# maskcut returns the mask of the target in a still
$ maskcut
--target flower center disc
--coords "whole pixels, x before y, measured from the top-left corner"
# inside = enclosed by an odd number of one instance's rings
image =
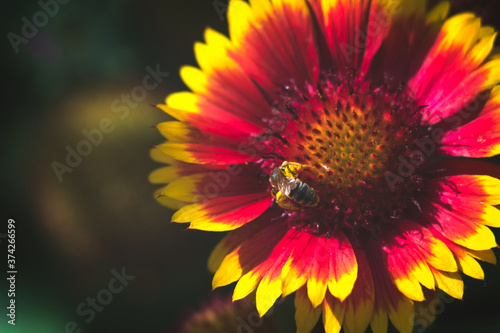
[[[361,227],[373,230],[375,225],[379,226],[398,217],[415,201],[414,194],[422,189],[421,179],[413,166],[422,164],[425,160],[425,155],[415,147],[415,142],[427,133],[421,129],[419,107],[407,96],[404,88],[390,89],[386,86],[373,87],[369,82],[354,76],[328,75],[315,87],[308,85],[304,88],[291,85],[284,88],[281,94],[283,101],[277,106],[276,117],[271,124],[272,134],[269,144],[276,151],[280,151],[282,160],[303,164],[299,179],[314,189],[320,199],[317,207],[302,207],[295,217],[296,224],[315,233],[329,233],[339,226]],[[401,169],[406,173],[401,175]]]

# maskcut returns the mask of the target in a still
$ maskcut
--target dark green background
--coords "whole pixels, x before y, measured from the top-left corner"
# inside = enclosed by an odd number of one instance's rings
[[[3,5],[0,23],[2,38],[2,107],[1,174],[2,216],[0,232],[4,232],[8,217],[16,220],[17,308],[16,328],[6,327],[4,273],[7,242],[0,243],[0,332],[63,332],[67,321],[75,321],[84,332],[169,332],[182,317],[211,295],[211,276],[205,267],[208,256],[222,234],[181,230],[186,226],[168,224],[171,213],[151,199],[155,186],[147,183],[147,174],[157,166],[148,157],[148,147],[161,142],[161,136],[150,126],[169,119],[160,111],[151,107],[171,92],[185,89],[178,75],[178,68],[184,64],[195,65],[193,42],[202,39],[205,26],[227,33],[227,21],[220,19],[212,1],[119,1],[73,0],[59,8],[59,12],[15,55],[7,37],[8,32],[20,33],[23,15],[30,19],[40,8],[36,1],[12,2]],[[467,288],[464,300],[449,304],[429,332],[500,332],[500,273],[496,267],[485,264],[486,278],[485,282],[465,278]],[[74,148],[84,137],[80,131],[96,128],[102,118],[111,118],[115,127],[80,165],[60,183],[50,166],[53,161],[64,162],[67,144]],[[112,102],[142,82],[146,67],[157,65],[171,75],[122,121],[111,109]],[[75,311],[78,305],[107,286],[113,268],[120,271],[123,266],[135,279],[87,325]],[[454,1],[454,11],[476,9],[490,25],[500,26],[497,1]],[[289,302],[279,308],[274,318],[283,332],[293,332],[293,307]],[[214,293],[230,293],[232,287]]]

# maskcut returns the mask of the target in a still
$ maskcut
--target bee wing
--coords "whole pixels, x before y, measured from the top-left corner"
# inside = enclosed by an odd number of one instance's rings
[[[290,194],[291,190],[295,188],[297,185],[295,179],[286,176],[280,173],[280,175],[278,178],[278,187],[282,193],[286,195],[287,196]]]
[[[276,183],[277,187],[280,191],[285,192],[287,181],[287,177],[285,176],[280,172],[279,171],[276,175]]]

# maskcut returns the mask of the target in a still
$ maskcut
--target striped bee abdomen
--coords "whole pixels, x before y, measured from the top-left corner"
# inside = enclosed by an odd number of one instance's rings
[[[318,204],[319,200],[314,190],[310,186],[299,180],[295,181],[299,183],[295,188],[290,191],[289,197],[297,203],[306,206],[314,206]]]

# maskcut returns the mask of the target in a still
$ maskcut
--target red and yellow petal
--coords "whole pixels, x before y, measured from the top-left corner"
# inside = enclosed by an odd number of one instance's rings
[[[477,251],[471,250],[468,251],[469,254],[476,259],[495,265],[497,264],[497,260],[494,252],[490,248],[490,250]]]
[[[260,282],[257,288],[256,295],[256,306],[260,316],[264,316],[273,305],[278,298],[281,294],[281,289],[282,283],[280,279],[273,278],[266,275]]]
[[[250,160],[256,160],[257,156],[252,156],[241,150],[224,148],[211,145],[194,143],[174,143],[169,142],[156,146],[156,148],[165,154],[173,157],[178,160],[188,163],[207,164],[222,165],[243,164]]]
[[[356,256],[359,268],[358,275],[354,286],[352,292],[345,301],[346,307],[343,326],[346,333],[361,333],[365,332],[371,321],[373,314],[375,298],[375,292],[371,270],[364,254],[360,251],[357,251]]]
[[[177,167],[176,165],[169,176],[178,175],[176,179],[170,180],[168,185],[162,193],[170,197],[187,202],[194,202],[205,201],[222,197],[237,197],[243,195],[259,194],[261,197],[268,196],[268,184],[256,181],[252,174],[256,167],[252,166],[240,165],[235,167],[221,167],[217,169],[197,169],[194,164],[189,164],[184,171],[188,174],[185,176],[180,172],[175,171]],[[191,174],[188,173],[189,169],[193,171]],[[157,176],[154,172],[151,176]],[[239,205],[245,203],[235,203]]]
[[[157,184],[165,184],[169,183],[177,178],[201,173],[211,172],[215,173],[222,172],[236,171],[241,170],[241,167],[234,167],[229,168],[226,166],[215,165],[199,164],[188,163],[180,161],[166,154],[156,147],[150,150],[150,155],[153,160],[160,163],[167,164],[167,166],[165,166],[152,172],[149,176],[149,182]]]
[[[431,232],[433,229],[429,230],[421,225],[410,221],[400,220],[397,226],[399,233],[395,234],[389,233],[387,235],[382,248],[389,272],[393,280],[399,291],[414,301],[422,301],[425,299],[424,292],[420,284],[429,289],[435,289],[435,278],[433,274],[433,269],[436,269],[452,273],[458,270],[452,251],[448,248],[446,243],[435,237]]]
[[[224,138],[235,146],[239,143],[243,142],[251,135],[261,133],[263,129],[263,125],[258,118],[259,113],[265,110],[269,115],[270,111],[269,106],[263,102],[260,105],[248,107],[248,113],[253,115],[250,117],[245,117],[240,113],[235,110],[243,110],[245,98],[232,94],[225,88],[225,95],[211,93],[206,95],[187,92],[180,92],[172,94],[167,97],[165,105],[161,104],[157,106],[175,119],[185,122],[203,132],[220,138],[219,143]],[[241,79],[236,78],[240,83],[237,87],[248,90],[246,86],[242,86],[241,82],[246,82]],[[217,86],[215,83],[210,85],[214,90]]]
[[[239,248],[234,251],[226,255],[223,260],[221,264],[215,274],[213,279],[212,284],[213,289],[230,284],[240,279],[243,274],[243,269],[240,262],[239,252]]]
[[[285,251],[284,253],[280,254],[276,261],[269,260],[258,267],[251,273],[258,273],[262,277],[258,284],[256,294],[256,306],[259,313],[262,316],[267,313],[269,309],[273,306],[278,297],[282,295],[283,287],[283,282],[280,277],[279,273],[282,269],[284,264],[285,258],[289,256],[289,252]],[[270,258],[275,258],[276,256],[274,252]]]
[[[487,250],[497,246],[494,235],[486,225],[497,225],[496,218],[499,212],[493,205],[498,205],[500,180],[489,176],[458,175],[429,180],[428,194],[422,204],[423,214],[433,226],[432,233],[440,235],[460,246],[476,251]]]
[[[306,284],[307,294],[313,307],[317,307],[323,303],[326,294],[330,293],[342,302],[351,292],[357,277],[358,270],[356,258],[351,245],[345,236],[341,234],[331,238],[317,237],[302,231],[298,232],[292,230],[287,236],[289,240],[281,243],[279,251],[290,256],[291,260],[283,260],[288,256],[282,256],[281,277],[285,278],[283,290],[287,293]]]
[[[493,29],[481,26],[480,19],[469,13],[465,13],[448,19],[444,24],[434,44],[422,66],[409,83],[409,87],[414,91],[414,97],[420,105],[428,105],[423,114],[423,122],[430,124],[434,124],[452,115],[457,112],[469,103],[481,92],[492,87],[500,81],[497,60],[492,60],[485,62],[486,57],[490,54],[496,34]]]
[[[213,284],[214,288],[230,283],[236,280],[223,284],[219,281],[227,281],[225,276],[229,266],[234,265],[232,258],[236,256],[239,268],[238,280],[244,274],[255,270],[263,277],[275,261],[275,256],[282,257],[283,255],[282,251],[273,251],[276,246],[283,240],[288,231],[286,225],[286,221],[281,220],[271,224],[264,225],[265,219],[258,219],[260,220],[249,224],[239,233],[240,229],[233,232],[237,235],[237,239],[243,235],[247,236],[236,248],[226,255],[216,272]],[[231,242],[230,235],[225,240],[225,246],[221,249],[219,255],[224,253],[223,248],[228,246]],[[219,260],[213,259],[216,263]],[[285,259],[281,263],[284,264]]]
[[[373,45],[380,45],[371,51],[368,43],[362,72],[368,71],[368,75],[376,82],[383,82],[388,76],[393,80],[392,84],[398,84],[402,82],[408,82],[418,70],[424,61],[435,40],[443,21],[447,15],[449,8],[449,4],[443,3],[437,6],[426,15],[425,10],[425,1],[408,1],[383,1],[373,2],[371,15],[375,18],[369,22],[374,26],[368,32],[368,37],[381,40]]]
[[[163,195],[162,193],[164,190],[164,188],[160,188],[154,192],[154,198],[162,205],[172,210],[177,210],[182,208],[183,207],[188,204],[188,203]]]
[[[401,332],[411,332],[413,328],[414,322],[413,323],[414,306],[413,302],[409,299],[401,297],[388,306],[388,312],[389,318],[394,326]]]
[[[313,306],[316,307],[320,305],[323,301],[325,297],[327,290],[327,282],[317,278],[314,275],[307,279],[307,292],[310,300]]]
[[[261,194],[257,193],[231,197],[220,197],[185,206],[176,212],[172,218],[172,222],[185,223],[190,223],[189,229],[195,229],[211,231],[226,231],[236,229],[260,216],[263,212],[269,208],[272,199],[267,193]]]
[[[319,306],[324,300],[328,286],[328,268],[330,254],[330,250],[322,238],[315,239],[311,238],[308,242],[305,252],[302,255],[303,258],[308,258],[310,263],[309,272],[307,282],[307,293],[312,304],[315,307]],[[301,265],[305,265],[305,259],[301,264]],[[337,280],[333,277],[332,277],[335,281]]]
[[[445,243],[434,237],[428,229],[414,222],[408,221],[401,221],[397,224],[397,228],[404,240],[400,244],[403,246],[410,246],[414,248],[428,265],[441,270],[451,272],[457,271],[457,266],[452,253]]]
[[[443,22],[447,17],[449,13],[450,7],[450,3],[447,1],[443,1],[438,4],[431,10],[427,13],[426,18],[428,23],[437,22]]]
[[[378,305],[374,308],[374,312],[372,318],[370,322],[370,326],[373,332],[374,333],[387,333],[389,324],[389,320],[388,317],[387,312],[383,305],[379,303],[376,304]]]
[[[327,289],[335,297],[343,301],[351,292],[357,277],[358,269],[356,257],[351,244],[345,235],[341,232],[330,238],[314,236],[306,232],[300,232],[297,236],[290,269],[298,275],[307,277],[307,289],[310,300],[313,306],[318,306],[324,298]]]
[[[165,100],[165,104],[160,104],[156,106],[169,115],[180,121],[187,121],[189,117],[200,112],[200,110],[197,105],[198,101],[197,95],[190,92],[177,92],[169,95]]]
[[[356,257],[351,244],[345,235],[338,233],[336,241],[329,242],[331,258],[330,259],[330,270],[328,278],[328,289],[331,294],[342,301],[351,293],[358,274],[358,266]]]
[[[234,300],[244,297],[257,288],[256,295],[256,305],[260,315],[263,316],[275,302],[282,292],[282,283],[280,274],[289,256],[292,249],[290,242],[294,240],[287,234],[287,226],[281,222],[267,227],[257,232],[246,240],[235,250],[227,255],[223,260],[214,277],[213,286],[216,287],[230,283],[240,279],[235,290],[233,297]],[[270,244],[274,246],[255,247],[255,244]],[[235,275],[227,276],[232,269],[236,272]],[[284,247],[285,251],[281,251]]]
[[[446,197],[456,197],[460,196],[466,198],[470,201],[479,202],[489,205],[500,205],[500,179],[487,175],[489,170],[488,170],[482,175],[458,175],[450,176],[428,180],[431,191],[437,190],[440,194]],[[470,166],[472,167],[477,166],[476,172],[480,171],[481,167],[486,167],[491,166],[498,171],[498,167],[493,164],[483,164],[475,163]],[[462,164],[467,163],[464,160]]]
[[[210,166],[195,164],[190,164],[178,161],[155,148],[151,150],[151,156],[153,160],[162,163],[170,164],[170,165],[154,170],[149,176],[149,182],[156,184],[166,184],[173,183],[180,178],[208,172],[209,170],[213,172],[222,170],[216,166]],[[167,190],[170,185],[167,185],[155,191],[154,196],[159,203],[173,210],[177,210],[190,203],[195,196],[193,195],[186,200],[187,196],[170,196],[170,190]]]
[[[483,280],[484,278],[484,272],[481,266],[468,252],[463,250],[461,251],[455,251],[458,264],[460,271],[469,276],[476,279]]]
[[[425,300],[422,289],[421,284],[431,289],[434,289],[434,278],[427,264],[423,259],[416,251],[408,249],[405,244],[388,244],[383,248],[386,255],[386,263],[390,274],[398,290],[410,299],[417,301],[421,301]]]
[[[282,292],[284,297],[294,292],[303,286],[307,283],[307,275],[302,274],[302,270],[298,270],[292,263],[294,258],[290,258],[285,264],[282,270],[281,276],[283,283]],[[305,290],[307,291],[307,287]]]
[[[205,93],[207,89],[208,82],[207,80],[207,76],[204,71],[198,68],[191,66],[183,66],[180,70],[180,75],[183,81],[189,88],[192,92],[197,93]]]
[[[306,288],[301,288],[296,292],[295,299],[295,306],[296,310],[295,314],[295,318],[297,326],[297,333],[308,333],[312,331],[321,316],[323,308],[321,306],[313,307],[308,297]]]
[[[457,262],[457,265],[460,271],[469,276],[478,279],[484,279],[484,274],[483,270],[481,266],[476,259],[477,259],[494,264],[496,263],[496,258],[492,250],[474,251],[458,245],[449,240],[445,239],[441,234],[434,232],[434,236],[441,239],[450,249],[453,252]]]
[[[197,202],[202,201],[201,192],[197,191],[197,184],[201,181],[206,177],[204,172],[197,174],[178,178],[171,182],[166,186],[162,192],[162,194],[181,201],[193,203],[193,202]]]
[[[462,299],[464,289],[464,285],[461,276],[459,272],[448,272],[440,271],[431,267],[431,269],[435,279],[437,287],[449,295],[453,297],[458,299]]]
[[[170,122],[165,122],[161,123],[156,126],[162,135],[170,142],[186,143],[187,142],[196,142],[200,141],[201,137],[200,131],[192,127],[185,123],[177,121],[172,121]]]
[[[204,101],[199,105],[205,117],[217,120],[222,124],[226,119],[216,119],[213,113],[217,107],[224,107],[230,117],[233,114],[248,120],[259,123],[258,119],[270,114],[270,107],[262,93],[254,83],[251,78],[230,56],[234,41],[231,41],[221,34],[210,29],[205,30],[205,39],[206,43],[197,43],[195,46],[195,53],[199,64],[203,72],[204,77],[190,69],[184,76],[186,79],[185,83],[190,87],[193,86]],[[246,3],[242,2],[242,8],[248,6]],[[234,10],[233,5],[231,5],[230,10]]]
[[[424,214],[434,227],[434,231],[443,235],[443,236],[457,244],[472,250],[486,250],[497,246],[494,235],[490,229],[485,226],[460,215],[453,211],[451,211],[446,207],[434,203],[428,204],[427,203],[422,206],[426,208]]]
[[[232,299],[234,301],[242,299],[246,297],[256,289],[262,279],[261,273],[257,271],[250,271],[242,276],[238,281],[234,289]]]
[[[332,297],[328,292],[323,304],[323,320],[325,331],[329,333],[338,333],[341,329],[345,314],[345,302],[340,302],[339,298]]]
[[[239,228],[230,232],[214,249],[210,255],[208,262],[208,267],[211,272],[215,273],[220,266],[225,256],[234,251],[243,244],[242,243],[250,238],[262,229],[269,226],[269,221],[276,216],[277,212],[275,209],[269,209],[255,220],[246,224]]]
[[[154,184],[166,184],[170,182],[179,177],[180,170],[178,167],[174,166],[165,166],[167,167],[162,167],[151,172],[148,178],[149,182],[153,183]]]
[[[281,241],[276,245],[268,260],[257,268],[262,271],[263,277],[257,289],[256,295],[257,309],[261,316],[265,314],[274,303],[278,297],[282,294],[283,288],[283,282],[281,278],[281,274],[292,253],[294,240],[294,231],[288,231]]]
[[[442,194],[440,201],[453,207],[454,211],[458,214],[469,219],[479,223],[485,225],[492,227],[500,227],[500,211],[495,207],[491,205],[486,204],[480,201],[472,201],[465,196],[457,196],[455,192],[455,194],[448,193],[446,194]]]
[[[370,326],[374,333],[383,333],[387,332],[388,326],[388,317],[399,332],[411,332],[413,328],[413,320],[414,308],[413,301],[404,295],[390,282],[388,274],[383,268],[378,268],[374,266],[377,261],[374,257],[369,259],[375,259],[375,262],[371,264],[374,281],[375,291],[376,289],[374,311]]]
[[[500,192],[500,180],[489,176],[456,176],[436,179],[430,181],[430,185],[440,189],[439,194],[432,197],[438,202],[440,202],[449,207],[460,216],[467,219],[487,226],[496,227],[500,227],[500,211],[494,206],[498,204],[498,199]]]
[[[176,159],[170,156],[163,153],[157,149],[156,148],[152,148],[151,150],[150,148],[150,156],[152,160],[159,163],[168,164],[174,164],[178,162]]]
[[[234,48],[233,42],[221,34],[209,28],[205,32],[205,43],[195,43],[195,54],[202,71],[189,67],[181,69],[181,75],[185,82],[199,97],[192,103],[201,111],[185,120],[195,125],[201,130],[229,138],[236,138],[241,142],[250,134],[260,132],[262,127],[261,118],[271,114],[271,109],[265,98],[246,72],[230,57],[229,52]],[[239,1],[236,7],[241,8],[249,5]],[[231,7],[234,11],[234,3]]]
[[[252,1],[250,7],[241,1],[232,0],[229,5],[228,16],[230,24],[230,33],[236,49],[231,52],[231,56],[262,90],[271,96],[283,85],[288,83],[289,78],[294,78],[297,83],[310,82],[315,83],[319,72],[318,65],[318,58],[313,31],[312,21],[306,1],[302,0],[286,0],[273,2],[271,6],[262,1]]]
[[[231,0],[229,3],[228,10],[229,32],[232,42],[237,46],[241,46],[243,41],[245,37],[249,32],[253,18],[252,8],[250,6],[247,2],[239,0]]]
[[[413,301],[401,293],[392,282],[387,268],[379,264],[384,261],[379,248],[380,245],[374,244],[367,246],[365,252],[368,263],[371,268],[375,292],[375,298],[373,314],[370,323],[370,327],[374,333],[386,333],[388,328],[388,319],[390,319],[394,326],[401,332],[411,332],[413,327],[413,311],[414,313]]]
[[[482,157],[489,157],[500,154],[500,130],[499,126],[492,126],[492,124],[500,124],[500,86],[496,86],[492,90],[481,112],[476,119],[466,123],[466,119],[457,116],[455,128],[445,133],[440,142],[440,150],[445,154],[455,156],[473,157],[477,158]],[[479,108],[479,103],[475,103],[473,107],[467,108],[463,111],[465,116],[470,117],[470,111],[476,111],[475,108]]]
[[[322,60],[336,67],[341,69],[352,68],[360,69],[362,63],[366,45],[363,44],[365,38],[364,34],[369,22],[369,17],[365,14],[369,12],[370,4],[368,1],[353,2],[351,1],[337,0],[339,1],[313,1],[312,4],[321,28],[322,37],[326,40],[327,46],[327,51],[331,59]]]

